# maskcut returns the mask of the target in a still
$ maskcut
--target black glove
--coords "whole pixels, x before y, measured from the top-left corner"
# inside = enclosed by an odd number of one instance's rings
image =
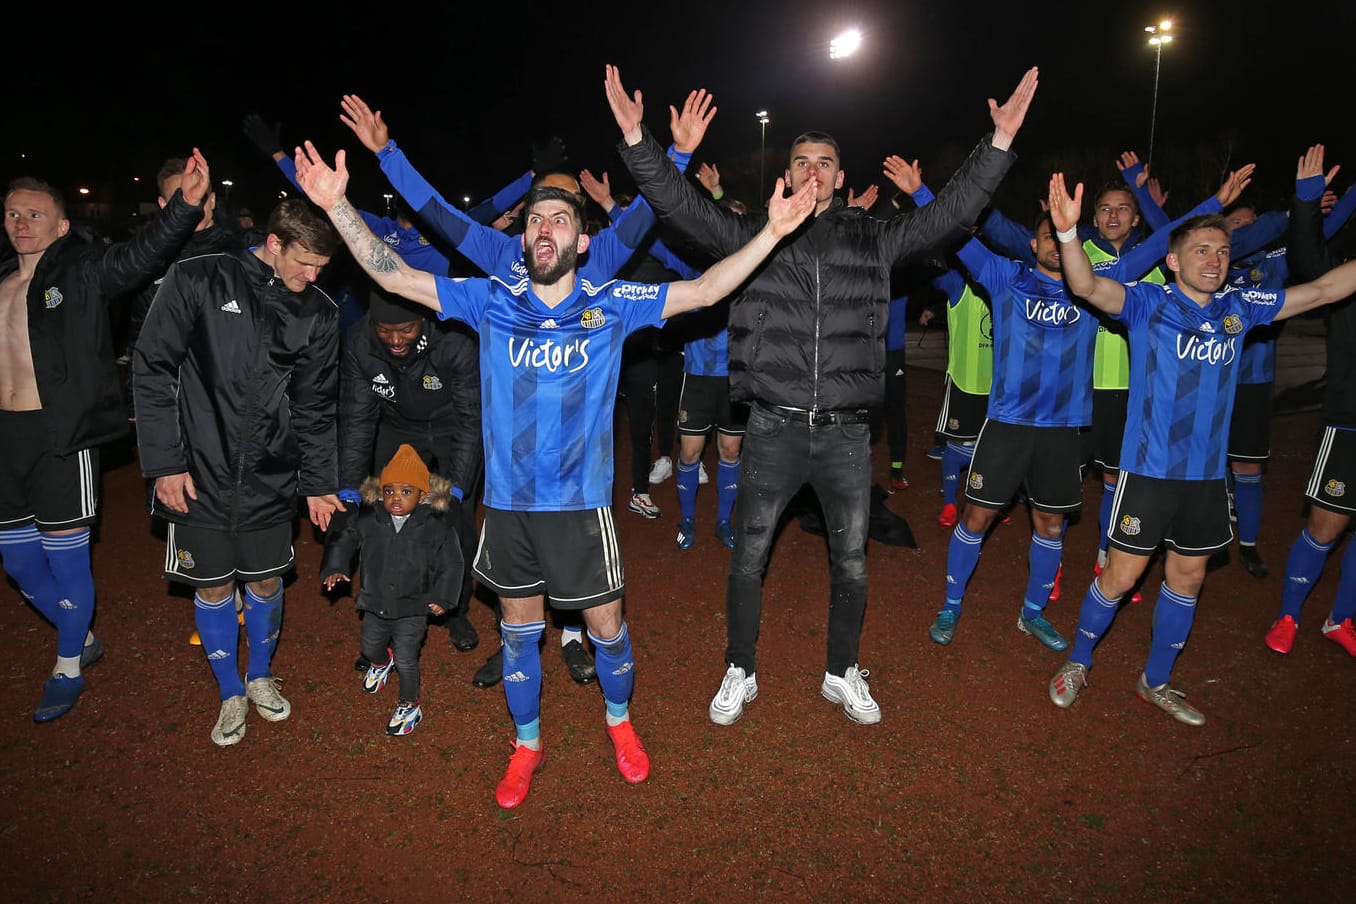
[[[564,168],[568,158],[564,141],[558,136],[552,136],[545,145],[532,144],[532,171],[537,175]]]
[[[242,122],[242,130],[246,136],[262,153],[271,158],[274,153],[283,150],[280,134],[281,128],[281,123],[268,124],[257,113],[251,112],[246,114]]]
[[[327,537],[337,535],[357,516],[359,508],[358,504],[346,503],[343,508],[332,512],[328,526],[324,533]]]

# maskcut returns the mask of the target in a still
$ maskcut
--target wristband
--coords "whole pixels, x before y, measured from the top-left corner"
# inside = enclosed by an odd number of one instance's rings
[[[357,490],[353,489],[342,489],[337,494],[338,498],[343,502],[356,505],[361,504],[361,496]]]
[[[1077,226],[1065,231],[1056,231],[1056,238],[1060,243],[1075,241],[1078,236]]]
[[[394,139],[388,139],[388,142],[379,150],[375,153],[379,157],[383,157],[393,152],[397,146]]]
[[[722,188],[718,186],[712,193],[713,200],[718,201],[722,200],[725,194]]]

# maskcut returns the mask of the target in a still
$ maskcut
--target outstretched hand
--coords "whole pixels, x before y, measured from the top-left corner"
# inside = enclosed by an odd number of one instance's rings
[[[1050,181],[1047,201],[1051,222],[1057,232],[1065,232],[1076,227],[1080,219],[1084,185],[1080,181],[1077,185],[1072,196],[1068,192],[1063,173],[1053,173]]]
[[[628,96],[622,84],[619,69],[608,63],[605,69],[605,93],[612,112],[627,144],[633,145],[639,142],[642,136],[640,127],[644,111],[642,93],[638,90],[632,95]]]
[[[1001,107],[992,97],[987,100],[994,127],[993,146],[1001,150],[1009,149],[1015,136],[1020,128],[1034,96],[1038,83],[1038,67],[1031,67],[1023,76],[1013,93]]]
[[[922,185],[921,168],[917,159],[911,162],[906,161],[897,155],[892,155],[884,159],[883,168],[883,174],[899,189],[910,195],[916,192]]]
[[[720,176],[719,171],[716,165],[703,162],[699,165],[697,175],[698,180],[708,192],[715,196],[720,188]]]
[[[713,97],[704,89],[697,89],[689,93],[684,103],[681,113],[670,104],[670,127],[674,146],[676,151],[690,154],[699,146],[710,123],[718,109],[712,105]]]
[[[351,129],[367,149],[376,153],[386,146],[389,140],[389,130],[383,119],[380,111],[373,112],[367,104],[357,95],[344,95],[341,99],[341,105],[345,114],[340,116],[340,120]]]
[[[1165,208],[1169,192],[1163,189],[1159,180],[1156,176],[1147,178],[1148,194],[1160,208]]]
[[[350,576],[345,574],[340,574],[336,573],[328,576],[322,582],[325,590],[333,590],[336,585],[340,582],[350,582]]]
[[[874,184],[863,191],[861,195],[854,195],[853,190],[849,188],[846,202],[846,206],[851,207],[858,207],[869,211],[876,203],[878,199],[879,187]]]
[[[1141,162],[1135,152],[1131,151],[1122,152],[1115,164],[1123,176],[1127,170],[1140,166]],[[1138,188],[1143,187],[1148,177],[1148,169],[1146,165],[1135,174],[1134,186]]]
[[[187,159],[180,188],[186,201],[195,206],[202,204],[211,190],[210,175],[210,169],[205,158],[199,149],[195,147]]]
[[[774,236],[779,239],[789,234],[801,225],[816,206],[816,184],[813,179],[807,180],[800,190],[789,197],[785,196],[785,179],[778,177],[768,205],[768,224]]]
[[[294,158],[297,182],[312,202],[324,210],[329,211],[343,199],[349,179],[346,163],[346,153],[343,149],[337,150],[334,168],[327,166],[312,142],[307,140],[302,147],[296,147]]]
[[[1229,173],[1215,196],[1222,207],[1226,208],[1235,202],[1250,182],[1256,164],[1247,164]]]
[[[601,179],[596,178],[587,168],[580,171],[579,179],[581,186],[591,199],[601,206],[604,210],[609,212],[616,202],[611,193],[609,177],[607,172],[603,172]]]

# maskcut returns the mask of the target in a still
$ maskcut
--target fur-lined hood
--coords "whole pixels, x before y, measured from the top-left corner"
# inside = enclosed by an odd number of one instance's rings
[[[447,478],[434,474],[430,474],[430,489],[421,501],[419,505],[430,505],[437,511],[445,511],[450,507],[452,483]],[[365,505],[382,505],[381,482],[379,476],[369,476],[360,485],[359,492]]]

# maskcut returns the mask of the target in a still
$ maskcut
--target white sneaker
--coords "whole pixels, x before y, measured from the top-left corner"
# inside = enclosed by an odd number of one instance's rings
[[[842,704],[845,712],[849,718],[861,724],[874,724],[879,722],[881,718],[880,708],[870,694],[866,679],[870,671],[850,667],[844,677],[838,677],[826,672],[821,689],[822,696],[831,701]]]
[[[247,697],[250,702],[254,703],[257,711],[265,720],[273,722],[283,721],[290,716],[291,708],[289,701],[282,697],[278,689],[282,679],[271,677],[261,677],[247,682]]]
[[[245,695],[231,697],[222,701],[219,717],[211,733],[211,739],[219,747],[231,746],[242,740],[246,733],[246,719],[249,701]]]
[[[657,484],[661,483],[673,475],[674,471],[672,459],[668,456],[662,456],[654,462],[648,478],[650,484]]]
[[[699,461],[699,485],[704,485],[709,483],[709,477],[703,463]]]
[[[714,723],[722,725],[731,725],[741,717],[745,704],[755,699],[758,694],[756,674],[746,675],[742,668],[730,665],[724,677],[720,688],[709,706],[709,717]]]
[[[661,509],[653,501],[649,493],[632,493],[628,506],[629,510],[641,515],[647,519],[656,519],[661,515]]]

